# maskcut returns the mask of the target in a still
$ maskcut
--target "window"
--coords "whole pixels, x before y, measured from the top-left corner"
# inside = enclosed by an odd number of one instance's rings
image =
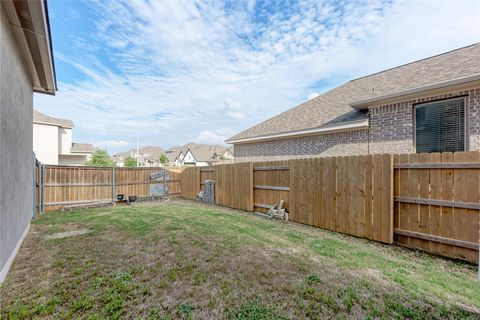
[[[415,105],[415,140],[417,153],[440,152],[446,152],[465,151],[465,102],[463,98],[458,99],[452,99]]]

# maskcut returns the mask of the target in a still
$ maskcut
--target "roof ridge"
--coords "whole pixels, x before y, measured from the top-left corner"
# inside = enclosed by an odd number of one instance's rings
[[[456,51],[463,50],[467,48],[472,47],[478,45],[480,45],[480,41],[463,47],[458,48],[445,52],[441,53],[431,56],[419,59],[397,66],[389,68],[360,77],[350,80],[347,83],[356,81],[365,78],[379,74],[389,71],[407,66],[416,63],[434,58],[444,55],[450,54]]]
[[[54,117],[46,114],[37,110],[38,109],[33,109],[33,122],[40,123],[50,124],[59,126],[64,127],[69,127],[73,128],[74,126],[73,120],[69,119]]]

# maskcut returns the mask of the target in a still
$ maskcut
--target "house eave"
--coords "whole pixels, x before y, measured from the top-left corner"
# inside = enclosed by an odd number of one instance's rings
[[[57,123],[50,122],[46,122],[38,121],[34,120],[33,123],[35,124],[46,125],[59,127],[67,129],[73,129],[73,126],[68,126]]]
[[[363,110],[367,110],[370,104],[377,103],[381,101],[409,95],[442,88],[452,86],[465,84],[471,82],[480,80],[480,74],[476,74],[474,75],[450,80],[413,88],[408,89],[383,95],[367,99],[356,101],[349,103],[350,106],[358,111]]]
[[[368,129],[369,125],[368,119],[363,120],[347,122],[339,124],[299,130],[280,133],[264,135],[240,139],[229,139],[224,142],[232,144],[239,143],[246,143],[266,141],[286,138],[290,138],[313,135],[333,133],[340,132],[361,130]]]
[[[26,1],[3,0],[0,5],[1,5],[12,28],[12,32],[32,80],[32,88],[34,92],[54,95],[57,89],[50,29],[47,4],[46,0]]]

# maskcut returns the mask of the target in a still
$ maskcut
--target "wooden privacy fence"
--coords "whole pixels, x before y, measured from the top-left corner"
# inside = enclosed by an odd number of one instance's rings
[[[289,162],[290,172],[290,203],[289,207],[291,220],[318,227],[386,243],[393,243],[392,229],[393,223],[393,180],[392,155],[375,155],[294,160]]]
[[[281,200],[285,201],[292,221],[386,243],[396,242],[406,246],[472,262],[478,262],[480,223],[480,152],[447,153],[388,155],[373,155],[303,159],[284,161],[228,164],[211,167],[194,167],[182,169],[146,168],[114,168],[47,166],[35,161],[34,166],[34,213],[58,209],[62,206],[114,200],[117,194],[144,196],[158,195],[179,196],[194,200],[207,179],[215,181],[215,204],[242,210],[264,212]]]
[[[186,168],[182,175],[182,197],[194,199],[207,178],[215,181],[216,204],[242,210],[265,212],[274,204],[284,199],[290,212],[290,220],[297,222],[387,243],[393,243],[393,159],[392,155],[368,155],[364,156],[302,159],[285,161],[229,164],[206,168]]]
[[[455,153],[408,154],[402,155],[374,155],[318,158],[283,161],[229,164],[205,168],[186,168],[182,175],[181,194],[184,198],[194,199],[207,179],[215,181],[216,204],[242,210],[264,212],[280,200],[285,200],[290,213],[290,220],[330,230],[386,243],[396,243],[446,256],[478,263],[480,211],[480,152],[460,152]]]
[[[394,227],[395,241],[407,246],[450,257],[458,258],[473,262],[478,262],[479,237],[480,183],[480,152],[459,152],[457,153],[443,153],[395,155],[394,159],[395,167],[395,183],[394,190],[395,202]]]
[[[94,167],[83,167],[43,165],[39,164],[36,175],[38,183],[39,194],[36,206],[42,211],[58,210],[64,206],[114,201],[117,194],[123,194],[127,197],[133,195],[141,197],[150,196],[171,196],[180,195],[180,189],[181,169],[149,168],[116,168]]]

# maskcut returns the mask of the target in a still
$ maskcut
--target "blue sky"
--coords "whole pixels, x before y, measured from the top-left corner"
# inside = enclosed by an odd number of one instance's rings
[[[52,116],[72,119],[75,123],[74,141],[96,144],[112,153],[134,147],[139,128],[141,145],[156,145],[167,147],[193,142],[204,143],[221,143],[227,138],[253,125],[290,108],[348,80],[480,41],[480,1],[284,1],[145,1],[141,0],[115,1],[50,1],[49,6],[58,88],[57,96],[34,95],[35,108]]]

